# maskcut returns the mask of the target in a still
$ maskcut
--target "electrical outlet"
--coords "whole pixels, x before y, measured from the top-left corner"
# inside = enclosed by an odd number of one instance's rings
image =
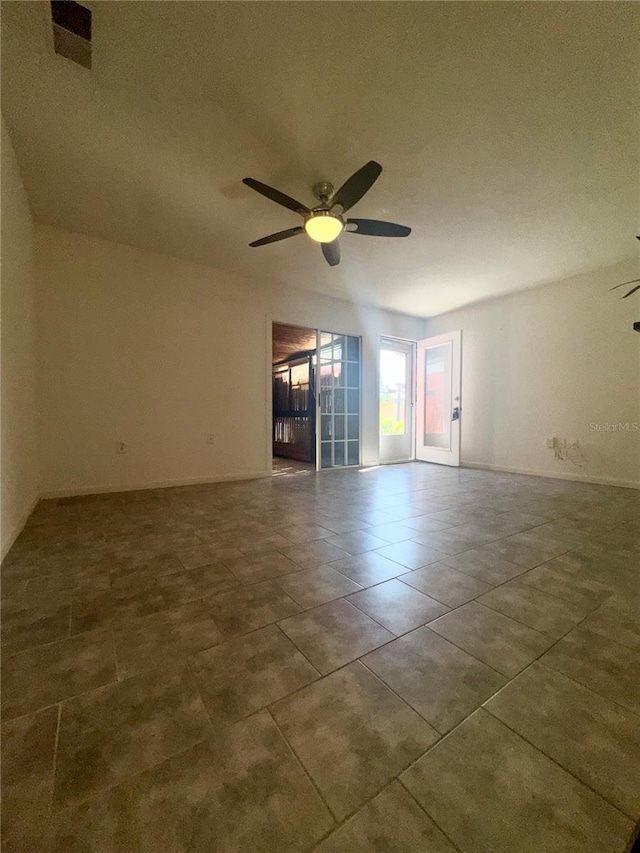
[[[124,441],[120,441],[116,443],[116,453],[119,454],[125,454],[126,452],[126,444]]]

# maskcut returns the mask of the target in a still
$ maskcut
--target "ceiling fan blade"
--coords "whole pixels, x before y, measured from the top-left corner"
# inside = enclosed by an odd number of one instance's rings
[[[360,234],[370,236],[393,237],[406,237],[412,232],[410,227],[384,221],[368,219],[347,219],[347,225],[356,225],[354,229],[346,229],[351,233]]]
[[[322,243],[321,246],[323,254],[325,258],[330,266],[337,266],[340,262],[340,247],[338,239],[336,239],[329,243]]]
[[[307,215],[311,212],[308,207],[287,195],[271,187],[252,178],[244,178],[243,183],[273,201],[293,211],[302,215]]]
[[[382,172],[382,166],[375,161],[369,161],[349,178],[338,190],[331,199],[331,206],[340,205],[344,213],[357,203],[368,191]]]
[[[638,285],[637,285],[628,292],[622,297],[623,299],[628,297],[639,290],[640,290],[640,284]]]
[[[257,240],[249,244],[250,247],[256,247],[276,242],[296,235],[304,232],[304,228],[302,226],[298,226],[283,231],[272,234]]]

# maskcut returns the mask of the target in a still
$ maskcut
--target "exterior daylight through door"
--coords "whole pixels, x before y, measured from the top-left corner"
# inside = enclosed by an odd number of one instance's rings
[[[420,460],[453,466],[460,466],[461,384],[461,330],[418,341],[417,354],[416,457]]]
[[[381,464],[408,461],[414,457],[413,426],[413,372],[415,352],[415,343],[390,338],[382,338],[380,343],[379,360],[379,458]]]

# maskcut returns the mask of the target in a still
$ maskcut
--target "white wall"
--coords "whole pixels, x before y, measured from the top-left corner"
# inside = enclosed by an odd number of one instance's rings
[[[363,336],[363,461],[368,465],[377,462],[377,344],[380,333],[416,339],[421,336],[425,321],[354,305],[302,291],[282,290],[244,280],[220,271],[50,227],[37,226],[37,245],[39,344],[39,419],[43,494],[64,494],[266,475],[271,465],[271,417],[270,329],[272,320]],[[116,454],[116,442],[126,441],[126,454]]]
[[[1,282],[0,301],[1,331],[1,439],[0,552],[4,556],[21,530],[37,500],[39,487],[35,397],[35,351],[34,246],[33,223],[11,142],[3,121],[2,126],[1,171],[2,200],[1,209]]]
[[[607,292],[612,285],[639,276],[633,265],[623,265],[586,276],[581,276],[432,318],[426,325],[429,336],[460,328],[463,334],[462,463],[523,472],[640,486],[640,335],[632,329],[633,320],[640,320],[640,293],[623,301],[617,297],[625,291]],[[554,459],[554,452],[545,447],[545,438],[579,440],[584,458],[581,465]],[[591,424],[637,423],[637,431],[592,431]]]

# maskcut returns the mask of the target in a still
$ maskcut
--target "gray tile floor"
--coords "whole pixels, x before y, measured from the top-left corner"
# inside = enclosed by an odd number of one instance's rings
[[[301,851],[461,853],[626,853],[640,815],[640,495],[632,490],[410,463],[373,470],[273,477],[267,480],[47,501],[39,505],[2,567],[3,853],[109,853]]]

